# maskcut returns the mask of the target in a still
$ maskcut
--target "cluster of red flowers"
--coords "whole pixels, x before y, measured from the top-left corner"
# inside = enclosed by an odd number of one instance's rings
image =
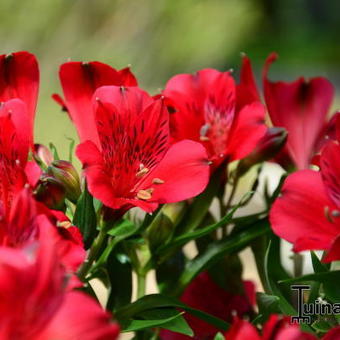
[[[102,203],[107,217],[119,219],[132,207],[139,207],[150,214],[162,204],[187,200],[202,193],[217,170],[236,160],[242,160],[242,173],[254,164],[273,158],[287,170],[297,169],[284,183],[281,196],[275,201],[270,213],[271,228],[279,236],[294,244],[294,251],[322,249],[327,251],[324,261],[340,260],[340,144],[340,120],[336,115],[328,123],[327,116],[334,95],[332,85],[325,78],[299,79],[291,83],[269,81],[267,75],[269,66],[277,57],[273,54],[267,59],[263,74],[265,105],[261,100],[248,57],[243,56],[240,80],[238,85],[230,72],[205,69],[193,74],[176,75],[168,81],[162,94],[152,96],[138,87],[137,80],[128,68],[119,71],[99,62],[68,62],[62,65],[59,74],[65,99],[56,94],[52,96],[69,115],[77,130],[80,142],[75,151],[83,166],[83,171],[90,194]],[[82,234],[60,207],[60,195],[76,204],[81,191],[78,175],[69,162],[55,161],[45,146],[34,144],[33,130],[39,83],[39,72],[36,58],[26,51],[0,56],[0,339],[115,339],[119,333],[119,327],[94,299],[81,291],[83,284],[76,275],[86,258]],[[315,339],[286,320],[273,315],[264,327],[262,338],[252,325],[238,318],[251,311],[254,303],[253,287],[245,282],[247,297],[234,295],[218,287],[206,273],[202,273],[187,288],[181,297],[184,302],[234,324],[225,335],[226,339]],[[188,315],[187,320],[198,339],[212,339],[219,330]],[[181,339],[181,335],[166,331],[160,333],[163,339]],[[325,338],[335,340],[339,330],[334,330]],[[267,110],[274,128],[264,123]],[[209,305],[205,302],[206,290],[210,290]],[[309,169],[311,164],[316,165],[321,171]],[[232,317],[232,311],[237,311],[238,317]],[[52,163],[56,172],[49,170]]]

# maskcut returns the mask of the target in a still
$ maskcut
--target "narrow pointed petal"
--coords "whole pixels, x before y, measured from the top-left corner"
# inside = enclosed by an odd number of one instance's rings
[[[332,211],[337,209],[328,197],[325,190],[320,173],[310,170],[303,170],[292,174],[286,180],[283,187],[281,196],[276,199],[270,212],[270,219],[273,230],[278,236],[294,244],[294,251],[325,249],[329,249],[333,241],[339,233],[340,222],[338,217],[332,216]]]
[[[236,111],[240,111],[243,107],[250,104],[254,102],[259,102],[261,101],[259,93],[256,84],[250,60],[245,54],[242,58],[242,65],[240,75],[240,83],[236,87]]]
[[[92,97],[96,89],[105,85],[118,85],[116,86],[135,84],[132,79],[132,75],[129,76],[126,71],[121,73],[108,65],[98,62],[91,62],[87,63],[77,62],[67,62],[61,66],[59,75],[65,98],[65,102],[70,116],[76,127],[81,142],[88,140],[92,140],[95,144],[99,145],[98,135],[95,126],[95,120],[92,108]]]
[[[30,137],[29,139],[31,144],[33,144],[33,138],[34,120],[37,102],[39,85],[39,72],[37,60],[34,55],[27,52],[18,52],[8,55],[0,55],[0,102],[8,101],[8,100],[16,98],[20,99],[27,105],[26,118],[28,120],[29,126],[28,132]]]
[[[277,82],[271,82],[268,78],[269,67],[277,58],[277,54],[272,54],[267,58],[263,74],[264,94],[270,117],[274,126],[283,127],[288,131],[287,149],[294,162],[299,169],[304,169],[308,168],[315,149],[321,132],[325,128],[326,119],[334,94],[334,89],[331,83],[325,78],[319,77],[310,79],[308,82],[304,78],[300,78],[291,83],[279,81]]]

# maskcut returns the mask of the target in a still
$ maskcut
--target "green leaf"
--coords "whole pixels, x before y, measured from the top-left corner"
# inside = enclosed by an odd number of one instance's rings
[[[267,293],[271,295],[277,296],[279,299],[278,305],[283,315],[298,315],[296,309],[289,303],[291,295],[287,296],[289,293],[283,291],[281,287],[278,286],[278,281],[285,279],[289,277],[287,273],[282,266],[281,262],[280,251],[280,239],[274,235],[272,235],[272,239],[269,243],[267,251],[265,257],[265,276],[267,289]],[[304,331],[313,332],[312,328],[306,324],[302,324],[301,327]],[[287,287],[289,292],[290,294],[290,287]]]
[[[232,218],[233,214],[234,214],[238,207],[238,205],[237,205],[225,216],[218,222],[214,224],[208,226],[182,235],[177,237],[171,241],[172,242],[159,248],[158,253],[159,255],[163,254],[172,249],[180,247],[186,244],[191,241],[207,235],[228,223]]]
[[[320,282],[323,286],[325,294],[327,299],[331,300],[333,302],[340,302],[340,287],[338,283],[340,280],[340,270],[336,271],[333,271],[316,273],[312,274],[304,275],[300,277],[285,280],[281,280],[280,283],[289,284],[300,282],[304,282],[313,281]]]
[[[110,285],[109,295],[106,308],[111,311],[114,311],[118,308],[130,303],[132,295],[132,267],[129,258],[119,249],[118,251],[117,249],[111,253],[107,260],[106,266],[109,279]]]
[[[338,271],[323,272],[319,273],[309,274],[294,278],[279,281],[279,283],[291,284],[293,283],[311,281],[325,282],[326,281],[338,281],[339,283],[340,277],[340,270],[336,270]]]
[[[85,250],[91,247],[93,241],[96,236],[97,232],[97,218],[93,203],[93,198],[89,192],[87,188],[87,184],[85,182],[85,188],[83,192],[78,200],[73,220],[73,224],[79,228],[83,236],[85,246]]]
[[[214,340],[225,340],[225,337],[222,335],[223,334],[219,332],[219,334],[218,332],[214,338]]]
[[[329,271],[329,266],[326,264],[321,263],[319,259],[316,254],[312,251],[311,252],[311,258],[314,271],[316,273],[326,272]]]
[[[51,151],[53,155],[54,160],[60,160],[60,158],[58,154],[56,146],[53,143],[49,143],[49,148]]]
[[[176,283],[180,275],[184,269],[185,263],[185,258],[183,253],[181,249],[176,252],[159,266],[156,269],[156,276],[158,285],[160,292],[166,294],[170,294],[172,288]]]
[[[146,311],[141,315],[141,319],[134,319],[129,321],[127,325],[123,325],[122,332],[126,332],[137,331],[145,329],[158,327],[170,330],[177,333],[183,334],[191,337],[194,333],[183,317],[183,312],[179,312],[173,308],[163,308],[161,309],[157,309]]]
[[[213,242],[208,247],[204,252],[200,254],[190,261],[187,262],[186,267],[179,279],[174,295],[179,295],[188,284],[200,273],[215,263],[225,255],[232,254],[245,248],[253,240],[269,232],[270,230],[268,221],[265,219],[256,223],[248,229],[225,239]]]
[[[280,313],[279,302],[280,302],[280,298],[274,295],[270,295],[265,293],[259,292],[257,294],[256,292],[257,299],[257,303],[259,311],[259,315],[256,319],[256,321],[262,324],[267,320],[270,315],[271,314],[275,314]]]
[[[333,327],[331,324],[324,320],[317,320],[312,324],[312,328],[316,330],[317,332],[326,333]]]
[[[73,153],[75,144],[75,140],[73,138],[67,137],[66,138],[70,141],[69,150],[69,156],[68,158],[70,163],[72,163],[73,157]]]
[[[113,228],[108,231],[108,234],[112,236],[116,237],[120,239],[124,239],[132,235],[138,230],[138,226],[137,226],[129,220],[127,219],[122,219],[116,224],[115,224]]]
[[[174,298],[165,296],[160,294],[154,294],[150,295],[147,295],[138,300],[133,303],[128,305],[121,308],[116,311],[115,315],[118,321],[122,324],[126,323],[129,319],[133,319],[137,315],[144,315],[145,311],[152,309],[159,308],[167,308],[172,307],[182,309],[214,326],[219,329],[224,331],[228,329],[229,324],[224,321],[206,313],[188,306]]]

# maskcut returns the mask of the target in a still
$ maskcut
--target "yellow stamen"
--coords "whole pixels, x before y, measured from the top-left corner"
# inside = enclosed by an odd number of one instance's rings
[[[203,141],[209,141],[210,140],[209,137],[205,136],[200,136],[200,140]]]
[[[149,169],[145,167],[141,168],[136,174],[136,177],[141,177],[148,173],[149,171]]]
[[[146,189],[148,190],[139,190],[136,196],[139,199],[144,200],[148,200],[152,198],[152,193],[151,189]]]
[[[164,182],[165,181],[159,178],[154,178],[152,181],[153,184],[163,184]]]
[[[72,223],[69,221],[61,221],[63,222],[58,222],[58,226],[61,227],[65,228],[66,229],[72,226]]]

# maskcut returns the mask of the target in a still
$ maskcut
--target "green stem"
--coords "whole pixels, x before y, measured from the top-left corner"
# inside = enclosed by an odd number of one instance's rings
[[[137,299],[139,299],[145,295],[146,289],[146,274],[144,273],[138,273],[137,271]]]
[[[269,287],[267,287],[264,259],[268,244],[267,235],[263,235],[256,239],[255,239],[253,243],[251,244],[251,248],[253,253],[256,265],[258,274],[263,287],[264,291],[267,292],[269,291]]]
[[[230,208],[234,197],[236,192],[239,181],[239,177],[236,177],[234,181],[232,189],[227,202],[223,210],[224,212],[225,215],[229,209]],[[222,230],[222,236],[223,238],[227,236],[228,232],[228,225],[225,225]]]
[[[100,250],[102,247],[107,235],[107,229],[104,224],[99,232],[98,236],[97,237],[94,241],[92,245],[87,258],[84,262],[80,268],[78,272],[78,278],[83,281],[84,281],[93,263],[96,259]]]

